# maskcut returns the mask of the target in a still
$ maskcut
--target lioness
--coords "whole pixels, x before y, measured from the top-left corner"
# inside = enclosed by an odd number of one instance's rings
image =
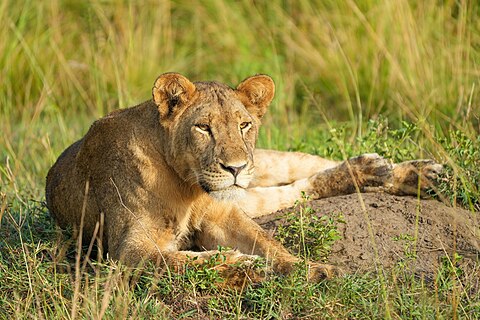
[[[46,197],[48,208],[61,227],[73,226],[82,231],[84,239],[99,238],[112,259],[118,259],[131,266],[136,266],[148,258],[156,263],[176,267],[189,263],[200,263],[217,255],[219,245],[235,249],[223,252],[226,271],[232,263],[250,261],[258,255],[265,256],[277,273],[289,273],[299,260],[268,235],[251,219],[293,205],[304,191],[314,199],[356,192],[381,190],[396,194],[417,194],[419,189],[422,193],[436,177],[441,167],[432,161],[421,160],[394,165],[375,154],[367,154],[341,162],[331,161],[307,154],[254,149],[261,119],[274,96],[275,87],[272,79],[264,74],[247,78],[234,89],[217,82],[192,82],[178,73],[167,73],[158,77],[153,86],[153,99],[134,107],[114,112],[95,122],[85,136],[65,150],[47,174]],[[313,280],[332,276],[336,269],[329,265],[309,262],[309,277]],[[186,251],[194,246],[205,251]]]

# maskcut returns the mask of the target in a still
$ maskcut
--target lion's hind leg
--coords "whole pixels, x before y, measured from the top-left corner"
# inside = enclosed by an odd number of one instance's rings
[[[338,165],[339,162],[322,158],[318,156],[299,152],[286,152],[274,150],[256,149],[254,154],[255,166],[255,172],[253,181],[250,184],[249,188],[260,187],[267,187],[280,186],[292,183],[299,180],[307,178],[320,171],[332,168]]]
[[[377,154],[374,153],[370,154],[365,154],[346,160],[336,167],[322,171],[309,178],[312,188],[309,193],[314,199],[318,199],[335,196],[380,189],[391,179],[392,173],[392,165],[389,160],[385,159]]]
[[[395,195],[420,195],[422,198],[428,196],[428,191],[435,187],[439,176],[443,170],[443,166],[432,160],[415,160],[407,161],[396,164],[392,164],[390,160],[383,158],[376,154],[363,154],[363,155],[349,159],[338,166],[318,173],[310,179],[313,186],[313,190],[312,194],[314,198],[320,198],[357,192],[386,192]]]

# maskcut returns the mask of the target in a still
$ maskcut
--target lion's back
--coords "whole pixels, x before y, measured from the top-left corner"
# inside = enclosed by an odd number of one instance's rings
[[[86,237],[93,235],[96,225],[100,220],[100,214],[102,207],[110,205],[101,197],[110,176],[116,179],[128,179],[128,174],[134,175],[136,162],[129,147],[140,142],[147,143],[144,139],[148,137],[150,122],[154,121],[154,114],[148,104],[143,104],[132,108],[117,110],[94,122],[84,137],[67,148],[59,157],[47,174],[45,194],[47,206],[51,214],[62,228],[79,227],[83,218],[83,232]],[[121,184],[125,183],[115,181]]]

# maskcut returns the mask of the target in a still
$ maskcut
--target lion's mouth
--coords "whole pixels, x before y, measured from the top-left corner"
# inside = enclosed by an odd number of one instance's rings
[[[234,201],[245,196],[245,188],[242,187],[237,185],[232,185],[228,187],[223,189],[217,190],[215,190],[208,192],[209,195],[218,200],[227,201]]]
[[[209,193],[213,191],[209,185],[208,185],[204,182],[200,181],[199,183],[201,187],[205,192]]]
[[[241,198],[245,195],[245,188],[237,183],[235,182],[230,184],[218,185],[219,186],[210,184],[206,181],[199,181],[199,184],[203,190],[207,193],[212,197],[218,200],[225,201],[234,201]]]
[[[201,181],[199,183],[202,189],[209,194],[213,192],[218,192],[236,190],[241,190],[246,189],[240,185],[236,183],[230,185],[222,188],[214,188],[205,182]]]
[[[196,173],[198,185],[208,194],[217,198],[227,198],[232,199],[237,198],[245,193],[245,190],[248,186],[251,180],[252,176],[246,171],[236,176],[230,175],[223,172],[216,172],[205,170]]]

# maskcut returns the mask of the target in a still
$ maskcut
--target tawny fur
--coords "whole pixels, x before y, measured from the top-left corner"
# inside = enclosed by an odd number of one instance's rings
[[[250,219],[294,205],[304,191],[314,199],[361,191],[385,191],[398,194],[414,194],[427,188],[442,167],[432,162],[418,161],[395,165],[374,154],[364,155],[341,163],[306,154],[254,149],[261,119],[274,96],[274,83],[270,77],[262,75],[247,78],[234,89],[216,82],[192,82],[177,73],[166,73],[157,78],[153,88],[153,99],[131,108],[114,112],[95,122],[84,137],[65,150],[48,173],[46,189],[47,206],[61,227],[72,226],[82,231],[86,242],[96,236],[112,258],[121,260],[130,266],[137,266],[147,259],[159,264],[178,268],[187,263],[201,263],[218,255],[218,245],[236,249],[221,253],[227,261],[221,266],[226,274],[230,274],[228,265],[255,260],[256,254],[266,257],[276,272],[289,273],[299,260],[268,235]],[[311,279],[330,277],[335,271],[335,267],[309,262]],[[207,251],[201,252],[187,251],[193,246]]]

